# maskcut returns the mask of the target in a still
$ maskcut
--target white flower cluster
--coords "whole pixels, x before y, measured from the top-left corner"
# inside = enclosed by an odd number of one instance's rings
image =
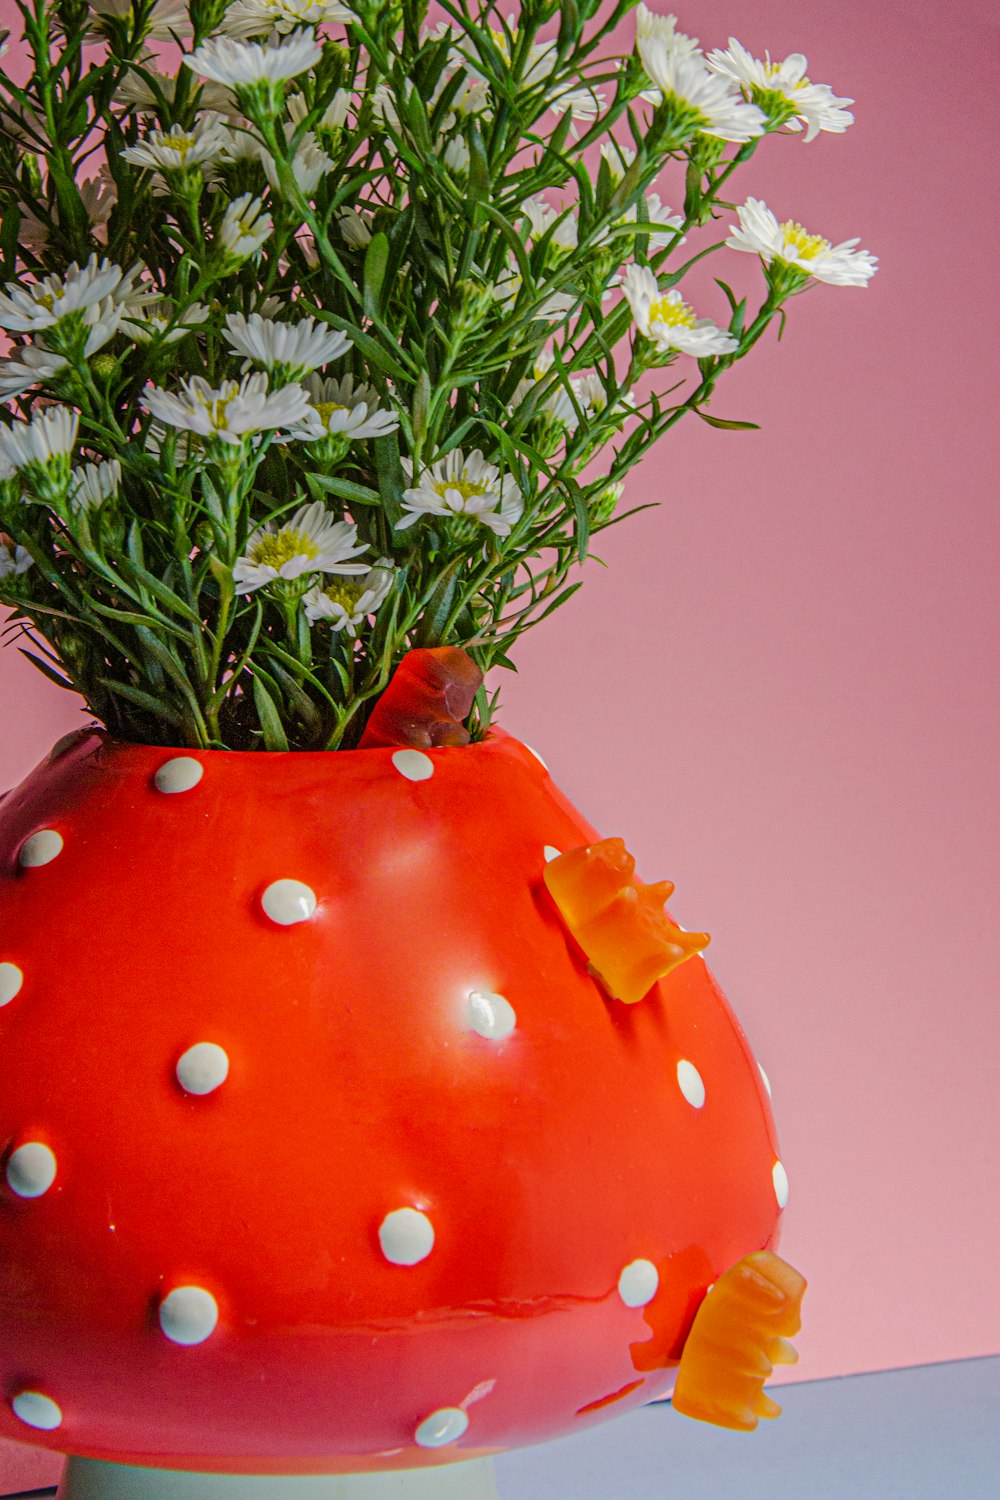
[[[678,121],[685,139],[698,132],[732,142],[744,143],[764,133],[768,117],[756,105],[748,104],[725,77],[710,70],[696,40],[676,30],[676,18],[671,15],[662,16],[639,4],[636,47],[644,70],[653,87],[643,92],[643,97],[658,107],[667,108]]]
[[[467,517],[487,528],[499,537],[506,537],[523,513],[524,501],[515,479],[509,474],[501,475],[499,468],[485,460],[483,453],[478,448],[466,457],[457,447],[444,458],[415,474],[412,460],[403,457],[402,463],[407,476],[417,480],[403,491],[402,502],[406,513],[396,529],[406,529],[428,514],[444,518]]]

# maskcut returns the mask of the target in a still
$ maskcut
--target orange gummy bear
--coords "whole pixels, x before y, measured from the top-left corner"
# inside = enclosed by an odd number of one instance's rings
[[[558,855],[545,866],[544,881],[571,933],[588,957],[591,971],[611,996],[630,1004],[641,1000],[657,980],[708,945],[708,934],[687,932],[673,924],[662,907],[675,888],[668,880],[648,885],[634,877],[635,862],[620,838],[611,838]]]
[[[788,1339],[801,1329],[801,1302],[807,1283],[801,1275],[771,1251],[759,1251],[745,1257],[723,1273],[701,1303],[682,1353],[671,1404],[685,1416],[732,1429],[746,1431],[755,1429],[760,1418],[777,1418],[782,1408],[763,1391],[763,1382],[771,1375],[775,1364],[796,1364],[799,1355]]]
[[[441,746],[461,746],[470,743],[470,734],[462,722],[471,710],[475,695],[483,681],[483,673],[466,651],[457,647],[414,648],[404,655],[381,697],[376,703],[359,744],[360,749],[398,745],[422,749]]]

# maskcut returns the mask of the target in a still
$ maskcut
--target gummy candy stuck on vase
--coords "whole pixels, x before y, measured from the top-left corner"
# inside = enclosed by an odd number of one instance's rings
[[[565,853],[551,860],[544,869],[544,881],[570,932],[589,959],[591,971],[611,996],[630,1004],[643,999],[656,981],[709,944],[708,934],[687,932],[673,924],[663,908],[675,888],[668,880],[647,885],[635,877],[635,861],[620,838],[610,838]]]
[[[403,746],[421,749],[442,746],[461,746],[469,743],[470,735],[463,722],[471,710],[475,695],[483,681],[483,673],[468,654],[459,647],[415,648],[405,654],[373,711],[359,744],[360,749],[388,746]]]

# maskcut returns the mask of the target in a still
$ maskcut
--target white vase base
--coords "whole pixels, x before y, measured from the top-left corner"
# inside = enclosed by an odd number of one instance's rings
[[[69,1457],[56,1500],[498,1500],[493,1460],[488,1458],[418,1469],[326,1476],[258,1476],[200,1473],[125,1465],[77,1457]]]

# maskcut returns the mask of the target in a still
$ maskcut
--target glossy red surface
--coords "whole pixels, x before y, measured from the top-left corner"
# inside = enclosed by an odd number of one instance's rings
[[[24,977],[0,1018],[0,1435],[99,1458],[245,1472],[322,1472],[446,1462],[567,1433],[664,1393],[704,1289],[745,1253],[775,1245],[779,1211],[772,1172],[778,1153],[766,1092],[745,1038],[701,957],[689,958],[633,1006],[608,999],[544,888],[545,851],[573,849],[597,837],[525,746],[496,730],[482,744],[420,752],[378,749],[330,754],[194,754],[204,774],[188,791],[160,792],[155,773],[180,752],[80,737],[0,802],[0,959]],[[163,1333],[159,1306],[174,1287],[194,1285],[215,1298],[219,1323],[201,1343],[181,1346]],[[388,1260],[379,1228],[399,1208],[418,1210],[433,1226],[433,1247],[414,1265]],[[207,1040],[228,1054],[228,1076],[207,1094],[185,1092],[175,1069],[183,1053]],[[12,1155],[30,1141],[49,1147],[57,1167],[51,1187],[32,1198],[10,1186]],[[261,896],[277,880],[303,881],[317,896],[310,918],[281,926],[264,913]],[[433,1412],[464,1412],[468,1429],[447,1447],[416,1446],[414,1433]],[[637,1259],[656,1266],[659,1290],[646,1306],[627,1306],[618,1279]],[[56,1402],[62,1424],[49,1432],[27,1427],[12,1405],[27,1390]],[[64,842],[47,864],[22,867],[23,841],[48,828]],[[517,1022],[493,1000],[470,1010],[470,993],[505,997]]]

